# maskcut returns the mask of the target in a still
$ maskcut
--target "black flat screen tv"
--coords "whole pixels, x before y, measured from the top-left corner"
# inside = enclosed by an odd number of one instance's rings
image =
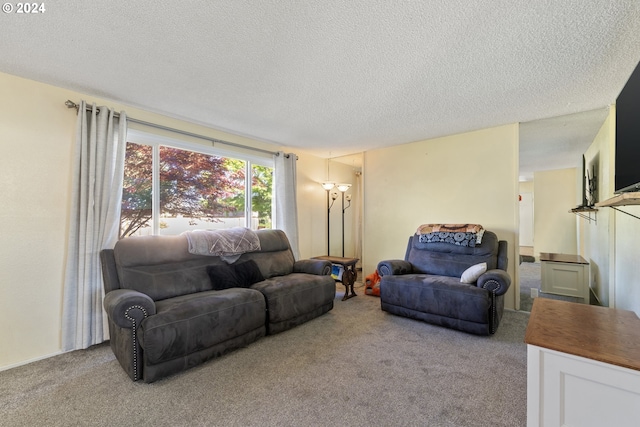
[[[638,64],[616,100],[616,125],[615,158],[615,180],[614,189],[615,193],[633,192],[640,191],[640,64]]]

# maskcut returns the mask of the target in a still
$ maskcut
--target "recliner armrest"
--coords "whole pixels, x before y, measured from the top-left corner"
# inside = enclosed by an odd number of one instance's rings
[[[307,259],[295,261],[293,268],[293,272],[298,273],[303,273],[319,275],[330,275],[332,266],[330,262],[325,260],[315,259]]]
[[[387,260],[379,262],[377,268],[378,273],[380,276],[391,275],[396,275],[409,274],[413,272],[413,268],[412,264],[407,261],[397,259],[399,260]]]
[[[502,295],[506,293],[511,283],[511,279],[507,272],[503,270],[497,269],[492,269],[494,270],[489,270],[480,276],[477,281],[477,286],[486,289],[491,292],[495,292],[495,295]]]
[[[139,325],[143,319],[156,313],[156,309],[155,302],[147,295],[137,291],[128,289],[116,289],[106,294],[103,303],[106,312],[109,319],[114,322],[118,327],[131,329],[134,325]]]

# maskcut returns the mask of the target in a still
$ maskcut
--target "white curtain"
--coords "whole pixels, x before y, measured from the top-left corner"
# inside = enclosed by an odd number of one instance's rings
[[[93,106],[91,112],[87,114],[86,103],[82,101],[79,107],[76,131],[76,142],[72,189],[72,201],[63,302],[62,351],[82,349],[101,342],[109,337],[105,330],[102,303],[104,294],[99,253],[103,248],[113,248],[118,238],[126,139],[126,114],[121,111],[119,119],[111,108]]]
[[[296,188],[297,188],[296,179],[297,174],[296,169],[297,156],[293,153],[278,152],[274,157],[275,167],[275,224],[277,228],[283,230],[288,237],[295,259],[299,259],[298,218]]]

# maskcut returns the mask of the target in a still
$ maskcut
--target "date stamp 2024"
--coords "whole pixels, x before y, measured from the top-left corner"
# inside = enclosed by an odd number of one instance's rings
[[[4,3],[2,6],[2,11],[6,14],[13,14],[11,13],[20,14],[42,14],[46,12],[45,3],[39,3],[34,2],[30,3]]]

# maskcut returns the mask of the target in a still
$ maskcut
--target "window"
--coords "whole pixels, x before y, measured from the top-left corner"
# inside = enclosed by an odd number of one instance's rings
[[[254,229],[272,227],[272,199],[273,165],[271,159],[250,158],[239,155],[228,157],[205,147],[175,142],[170,145],[158,136],[130,138],[126,148],[121,217],[120,237],[150,234],[178,234],[191,229],[219,229],[244,226]]]

